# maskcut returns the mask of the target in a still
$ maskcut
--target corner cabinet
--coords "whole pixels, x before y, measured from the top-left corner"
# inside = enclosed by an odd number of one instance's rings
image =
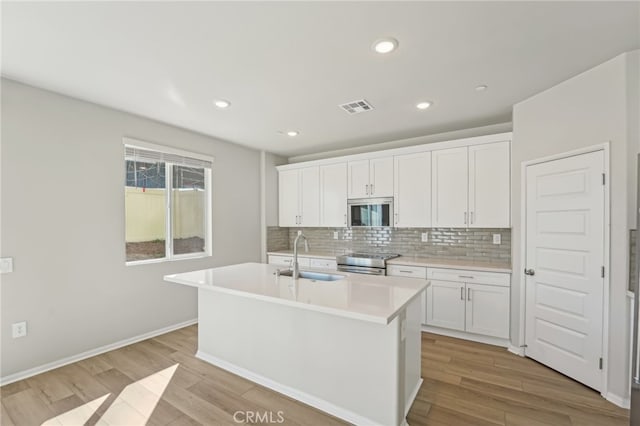
[[[433,190],[432,207],[432,223],[434,227],[502,228],[510,227],[510,141],[492,143],[432,151],[432,186]]]
[[[510,274],[504,273],[483,272],[447,269],[429,268],[427,274],[429,282],[426,293],[426,325],[462,331],[505,339],[509,339],[510,307]]]
[[[278,183],[279,193],[279,226],[284,227],[309,226],[319,226],[320,207],[319,184],[319,166],[280,171]]]
[[[348,161],[348,198],[392,197],[394,189],[393,178],[393,169],[394,163],[393,157],[386,157],[384,158],[368,159],[352,161]]]

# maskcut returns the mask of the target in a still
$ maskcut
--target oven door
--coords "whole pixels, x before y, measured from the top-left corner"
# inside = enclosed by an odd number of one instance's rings
[[[381,198],[379,199],[370,199],[348,200],[348,223],[350,227],[387,227],[391,226],[391,222],[393,215],[393,198]]]
[[[367,267],[347,265],[338,265],[337,269],[338,271],[356,273],[362,274],[377,275],[386,275],[386,269],[382,268]]]

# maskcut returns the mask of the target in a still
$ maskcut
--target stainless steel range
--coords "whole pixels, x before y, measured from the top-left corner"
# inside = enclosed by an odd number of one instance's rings
[[[366,253],[352,253],[336,257],[338,271],[375,275],[386,275],[386,261],[400,256],[399,254],[385,253],[370,254]]]

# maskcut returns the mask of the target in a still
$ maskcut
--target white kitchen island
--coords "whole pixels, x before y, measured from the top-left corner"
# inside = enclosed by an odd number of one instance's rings
[[[335,281],[315,281],[274,275],[277,266],[255,263],[241,264],[164,276],[166,281],[198,287],[198,358],[343,419],[359,425],[406,425],[406,415],[421,385],[420,297],[426,286],[426,281],[404,278],[361,275],[338,272],[345,278]]]

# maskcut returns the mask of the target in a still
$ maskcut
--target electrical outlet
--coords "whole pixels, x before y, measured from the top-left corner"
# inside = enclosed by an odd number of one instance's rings
[[[23,337],[27,335],[27,325],[26,321],[16,323],[12,324],[12,337],[15,338]]]
[[[0,258],[0,273],[8,273],[13,272],[13,258],[9,257],[5,258]]]
[[[421,241],[424,242],[428,242],[428,232],[425,232],[421,233]]]
[[[501,234],[493,234],[493,244],[499,245],[500,243],[501,245]]]
[[[333,234],[333,239],[337,240],[338,238],[339,240],[339,233],[338,231],[334,231]]]

